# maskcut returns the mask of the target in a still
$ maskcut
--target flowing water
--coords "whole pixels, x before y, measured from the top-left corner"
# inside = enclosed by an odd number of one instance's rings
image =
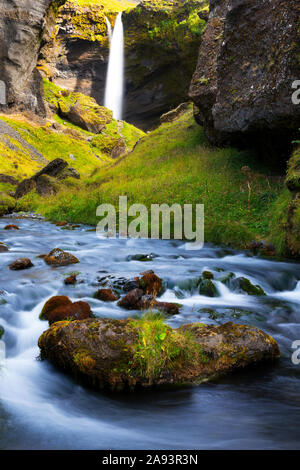
[[[124,33],[122,19],[122,13],[118,13],[113,31],[111,33],[111,26],[109,29],[109,21],[107,20],[108,29],[110,40],[110,51],[107,75],[106,82],[104,106],[113,111],[113,117],[118,120],[122,119],[123,98],[124,88]]]
[[[200,251],[185,251],[183,243],[176,241],[146,240],[116,240],[98,239],[94,232],[83,226],[73,231],[64,230],[44,221],[28,219],[14,221],[21,227],[19,231],[6,231],[2,228],[13,219],[0,219],[1,240],[10,246],[10,252],[0,254],[0,286],[3,291],[0,298],[0,322],[4,327],[7,358],[0,372],[0,449],[249,449],[300,448],[300,365],[293,365],[291,343],[300,338],[300,265],[292,262],[277,262],[251,256],[225,248],[207,245]],[[114,304],[106,304],[91,297],[97,289],[97,279],[107,273],[122,277],[131,277],[147,269],[152,269],[165,280],[166,288],[162,300],[171,301],[176,300],[183,304],[182,312],[168,321],[174,327],[197,321],[220,324],[229,321],[258,326],[275,337],[280,346],[283,356],[279,363],[244,370],[215,382],[182,390],[115,394],[95,392],[84,388],[45,361],[38,361],[39,350],[37,344],[39,336],[48,326],[38,319],[42,306],[48,298],[54,295],[68,295],[72,300],[81,299],[88,301],[98,317],[124,318],[130,314]],[[252,297],[230,292],[223,284],[215,282],[222,296],[215,298],[201,296],[193,289],[194,281],[204,269],[209,269],[218,277],[221,269],[245,276],[252,281],[261,285],[267,293],[267,297]],[[81,260],[79,265],[57,268],[48,267],[37,255],[47,253],[56,246],[75,254]],[[22,256],[31,257],[35,267],[25,271],[15,272],[8,269],[7,264]],[[80,272],[79,279],[83,281],[74,287],[64,285],[63,280],[68,273],[75,270]],[[128,261],[128,256],[141,253],[153,253],[157,256],[150,262]]]

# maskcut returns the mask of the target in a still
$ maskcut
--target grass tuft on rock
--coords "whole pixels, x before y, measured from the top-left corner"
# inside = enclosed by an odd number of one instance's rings
[[[158,378],[161,372],[169,369],[173,369],[185,363],[190,364],[196,363],[200,361],[204,363],[209,359],[202,353],[201,348],[194,340],[192,334],[187,331],[179,332],[174,330],[165,323],[165,319],[160,313],[150,312],[137,319],[130,320],[130,328],[134,328],[138,330],[138,342],[135,348],[133,363],[130,367],[139,375],[145,377],[152,383],[154,379]]]

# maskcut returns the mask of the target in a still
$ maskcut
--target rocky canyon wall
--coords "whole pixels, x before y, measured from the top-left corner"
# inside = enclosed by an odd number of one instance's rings
[[[64,0],[1,0],[0,10],[0,80],[5,83],[6,93],[6,98],[0,106],[1,111],[12,107],[16,107],[44,114],[45,110],[42,95],[41,77],[35,68],[40,47],[44,41],[48,41],[55,26],[55,17],[58,9],[64,2]]]

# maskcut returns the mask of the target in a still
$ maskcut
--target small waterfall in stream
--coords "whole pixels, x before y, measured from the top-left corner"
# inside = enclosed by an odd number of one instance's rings
[[[110,51],[108,68],[106,82],[104,106],[113,111],[113,115],[115,119],[122,120],[123,94],[124,68],[124,33],[122,19],[122,13],[119,13],[116,20],[113,32],[111,34],[111,27],[108,26],[108,30],[110,38]],[[109,21],[107,19],[107,25],[110,25]]]

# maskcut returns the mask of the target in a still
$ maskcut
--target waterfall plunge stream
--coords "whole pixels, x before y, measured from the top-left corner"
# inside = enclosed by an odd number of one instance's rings
[[[116,20],[113,32],[111,32],[111,26],[107,18],[107,22],[110,40],[110,51],[108,69],[106,81],[104,106],[113,111],[113,117],[118,120],[122,119],[123,98],[124,66],[124,33],[122,19],[122,13],[119,13]]]

